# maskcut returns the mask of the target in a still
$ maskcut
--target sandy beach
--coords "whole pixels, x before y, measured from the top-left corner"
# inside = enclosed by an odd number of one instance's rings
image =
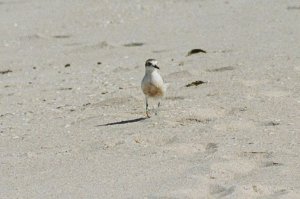
[[[277,1],[211,0],[124,0],[0,0],[0,199],[71,198],[146,198],[150,199],[213,198],[300,198],[300,3],[296,0]],[[145,61],[150,58],[157,59],[160,69],[160,73],[169,86],[158,114],[146,119],[144,97],[140,85],[145,72]],[[193,48],[207,51],[188,55]],[[200,81],[199,86],[190,83]]]

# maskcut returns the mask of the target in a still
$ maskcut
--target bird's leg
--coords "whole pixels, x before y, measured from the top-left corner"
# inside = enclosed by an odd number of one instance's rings
[[[158,115],[158,110],[161,104],[159,100],[155,113],[155,115]]]
[[[148,99],[149,98],[145,97],[146,107],[146,114],[148,118],[150,118],[148,104]]]

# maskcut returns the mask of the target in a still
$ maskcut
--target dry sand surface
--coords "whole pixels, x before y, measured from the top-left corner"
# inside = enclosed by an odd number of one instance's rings
[[[166,198],[300,198],[300,5],[299,0],[248,0],[130,0],[0,0],[0,178],[0,199],[27,198],[147,198],[153,199]],[[144,61],[149,58],[154,58],[158,60],[162,76],[170,84],[158,115],[145,120],[144,96],[139,86],[144,74]],[[185,56],[193,48],[200,48],[208,52]],[[184,86],[198,80],[206,82],[197,86]]]

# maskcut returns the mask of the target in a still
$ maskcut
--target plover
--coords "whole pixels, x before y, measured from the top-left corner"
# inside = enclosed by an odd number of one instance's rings
[[[143,79],[141,83],[141,87],[144,94],[145,94],[146,112],[147,117],[150,117],[149,109],[148,104],[148,98],[160,99],[164,96],[166,91],[166,87],[162,78],[158,71],[160,69],[157,64],[157,60],[153,59],[148,59],[145,64],[145,74]],[[159,101],[158,104],[157,109],[160,105]]]

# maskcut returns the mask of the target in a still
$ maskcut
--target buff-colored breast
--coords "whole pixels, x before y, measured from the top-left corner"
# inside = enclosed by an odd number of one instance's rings
[[[147,84],[145,85],[144,85],[142,89],[145,95],[146,95],[150,97],[162,97],[164,94],[164,92],[162,88],[160,87],[158,87],[152,84]]]

